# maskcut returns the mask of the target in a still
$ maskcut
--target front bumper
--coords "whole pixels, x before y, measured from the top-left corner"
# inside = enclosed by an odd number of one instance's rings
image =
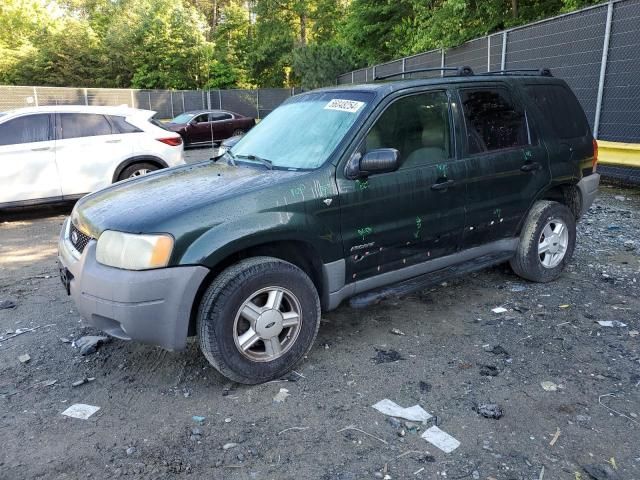
[[[577,186],[581,194],[581,209],[580,216],[584,215],[590,207],[595,199],[596,198],[600,181],[600,174],[596,173],[592,173],[592,174],[584,177],[578,182]]]
[[[81,254],[74,249],[68,238],[69,218],[62,229],[59,241],[59,261],[66,278],[69,291],[81,316],[91,325],[114,337],[157,345],[169,350],[181,350],[185,348],[193,302],[203,280],[210,271],[203,266],[185,266],[142,271],[129,271],[106,266],[95,261],[96,240],[91,240]]]

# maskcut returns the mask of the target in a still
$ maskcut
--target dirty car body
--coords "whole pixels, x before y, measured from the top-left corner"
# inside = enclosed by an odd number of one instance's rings
[[[318,329],[320,310],[332,310],[349,297],[354,307],[429,286],[432,282],[509,260],[517,274],[536,282],[556,279],[574,249],[576,220],[592,204],[600,180],[595,168],[597,149],[581,108],[564,82],[547,76],[499,75],[493,76],[457,76],[323,89],[290,98],[219,159],[162,171],[113,186],[82,198],[62,228],[59,245],[62,277],[82,316],[91,324],[115,337],[155,344],[171,350],[183,350],[189,335],[198,335],[202,352],[225,376],[244,383],[259,383],[287,373],[308,351]],[[563,107],[562,124],[549,119],[551,110]]]

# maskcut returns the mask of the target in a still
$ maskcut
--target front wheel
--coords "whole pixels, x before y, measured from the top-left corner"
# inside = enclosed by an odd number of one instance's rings
[[[314,285],[306,273],[293,264],[271,257],[255,257],[241,261],[222,272],[205,292],[198,310],[197,325],[200,347],[207,360],[223,375],[234,381],[247,384],[261,383],[280,377],[290,371],[310,349],[315,339],[320,322],[320,301]]]
[[[246,133],[245,130],[241,129],[235,129],[232,136],[241,136],[245,134]]]
[[[517,275],[531,281],[540,282],[548,282],[558,278],[572,255],[574,250],[576,239],[576,223],[574,215],[565,205],[550,201],[539,201],[532,207],[522,231],[518,248],[515,255],[510,262],[512,268]]]

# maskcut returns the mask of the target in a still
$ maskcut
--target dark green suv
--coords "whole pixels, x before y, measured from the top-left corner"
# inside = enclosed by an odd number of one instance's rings
[[[598,190],[597,147],[581,107],[565,82],[547,74],[517,74],[473,75],[466,71],[459,75],[323,89],[295,96],[276,109],[219,159],[170,169],[119,183],[80,199],[62,230],[59,245],[62,280],[85,320],[117,338],[138,340],[172,350],[184,350],[188,336],[197,335],[202,352],[216,369],[232,380],[245,383],[263,382],[285,375],[309,350],[319,329],[321,310],[330,311],[350,297],[352,304],[365,305],[393,295],[404,294],[452,276],[508,260],[516,274],[531,281],[546,282],[558,277],[574,251],[577,219],[591,204]]]

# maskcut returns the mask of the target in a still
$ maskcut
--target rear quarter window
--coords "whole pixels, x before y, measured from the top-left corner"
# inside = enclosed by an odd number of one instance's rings
[[[575,96],[567,87],[561,85],[541,84],[526,85],[524,89],[531,100],[538,106],[544,117],[544,121],[549,123],[557,136],[561,139],[567,139],[586,136],[589,132],[589,126],[583,110]]]
[[[108,117],[114,128],[114,133],[135,133],[142,132],[142,130],[127,122],[125,118],[121,116],[112,115]]]
[[[154,116],[148,120],[150,124],[151,124],[164,130],[171,132],[173,132],[174,131],[167,127],[164,123],[159,120]]]

